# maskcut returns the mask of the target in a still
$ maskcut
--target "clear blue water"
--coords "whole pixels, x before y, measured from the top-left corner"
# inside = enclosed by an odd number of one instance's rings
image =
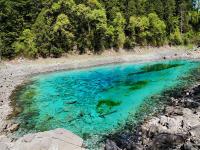
[[[167,89],[174,87],[182,82],[180,77],[187,76],[190,70],[200,65],[199,63],[187,60],[174,60],[172,61],[167,61],[138,64],[118,64],[85,69],[57,72],[40,75],[33,77],[30,83],[20,88],[15,97],[16,102],[16,106],[20,112],[15,119],[21,123],[19,132],[43,131],[58,128],[65,128],[83,137],[86,134],[94,135],[103,134],[107,134],[123,127],[130,116],[130,114],[134,114],[146,99]]]

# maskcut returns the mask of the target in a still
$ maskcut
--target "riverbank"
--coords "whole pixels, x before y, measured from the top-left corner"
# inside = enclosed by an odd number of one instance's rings
[[[17,86],[22,84],[27,81],[30,76],[37,74],[63,70],[84,68],[86,67],[90,67],[109,64],[114,63],[119,63],[134,62],[138,63],[148,61],[153,61],[165,59],[181,59],[179,58],[188,59],[200,59],[200,52],[196,51],[191,51],[183,50],[179,48],[169,47],[165,47],[163,48],[136,49],[134,52],[126,52],[122,50],[118,52],[106,52],[100,55],[90,55],[90,54],[78,56],[79,55],[73,55],[64,57],[57,59],[49,59],[27,60],[20,59],[14,60],[7,62],[3,62],[0,66],[0,71],[1,69],[0,76],[0,130],[1,134],[0,141],[3,141],[6,137],[6,133],[12,132],[18,128],[18,125],[11,121],[6,120],[7,116],[12,113],[12,107],[10,107],[10,96]]]

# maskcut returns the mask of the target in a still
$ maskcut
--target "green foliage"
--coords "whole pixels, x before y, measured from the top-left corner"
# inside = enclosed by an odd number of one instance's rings
[[[105,47],[108,48],[112,48],[113,47],[114,39],[114,34],[115,30],[113,26],[111,25],[110,24],[107,28],[105,35]]]
[[[40,11],[41,7],[42,7],[42,3],[39,2],[39,0],[31,1],[33,0],[16,0],[18,1],[10,0],[0,0],[0,38],[2,42],[1,47],[0,47],[3,57],[10,58],[14,57],[16,55],[14,50],[12,46],[13,43],[16,42],[17,38],[20,36],[24,29],[29,28],[34,21]]]
[[[136,43],[136,33],[137,21],[137,17],[133,16],[131,16],[129,20],[129,23],[127,27],[128,35],[126,38],[125,44],[124,47],[130,49],[135,47]]]
[[[193,11],[189,13],[190,18],[190,22],[195,30],[195,31],[199,32],[200,30],[200,12],[198,11]]]
[[[173,45],[179,45],[183,44],[183,40],[179,29],[177,27],[174,32],[175,33],[171,33],[169,37],[170,44]]]
[[[166,25],[165,25],[164,21],[160,20],[160,18],[154,13],[152,13],[148,15],[149,21],[149,36],[148,38],[150,43],[155,46],[160,46],[164,44],[165,38]]]
[[[13,48],[14,47],[16,51],[15,51],[18,55],[18,53],[23,55],[27,57],[34,58],[37,56],[37,50],[35,42],[35,34],[34,34],[30,31],[32,30],[26,29],[22,32],[22,36],[21,34],[20,38],[18,38],[18,41],[13,44]]]
[[[64,33],[65,29],[64,28],[68,26],[70,23],[69,19],[68,18],[65,14],[60,14],[57,18],[57,20],[53,28],[54,32],[62,31],[61,32],[63,31]]]
[[[53,35],[52,29],[50,25],[50,21],[47,21],[46,18],[46,14],[49,12],[45,9],[43,9],[38,16],[35,22],[32,27],[32,31],[36,34],[36,44],[38,51],[39,55],[43,57],[47,57],[50,56],[50,52],[52,39]]]
[[[123,48],[123,46],[125,42],[125,35],[124,30],[125,24],[125,20],[121,13],[118,12],[112,23],[114,28],[114,46],[116,46],[118,48]]]
[[[165,1],[159,0],[102,0],[57,0],[53,1],[49,0],[0,0],[0,47],[3,57],[10,58],[20,55],[27,57],[60,57],[64,53],[71,51],[71,50],[79,52],[81,54],[89,50],[95,53],[98,53],[105,49],[114,48],[118,49],[123,48],[131,49],[138,45],[147,46],[145,45],[160,46],[166,43],[176,45],[193,43],[194,44],[199,44],[200,20],[199,4],[197,3],[193,5],[192,0],[169,0]]]
[[[137,43],[139,43],[141,45],[147,45],[147,40],[149,33],[148,28],[149,30],[149,21],[148,17],[144,16],[140,17],[138,17],[137,20],[138,22],[136,26],[137,39]]]
[[[135,42],[135,41],[141,45],[145,45],[150,44],[154,46],[159,46],[164,44],[165,38],[166,25],[165,24],[155,13],[150,13],[147,17],[145,16],[139,17],[131,16],[130,19],[128,28],[129,34],[128,38],[130,38],[130,42],[134,43],[133,44],[129,44],[133,46]]]
[[[53,56],[53,57],[57,58],[61,56],[63,52],[64,51],[60,48],[55,47],[53,46],[50,51],[50,52]]]
[[[61,53],[64,49],[65,51],[69,50],[72,46],[73,48],[73,43],[74,35],[71,31],[72,26],[71,25],[69,18],[65,14],[61,14],[57,17],[56,22],[53,26],[54,39],[53,41],[55,44],[54,48],[52,49],[56,50],[56,51]],[[56,55],[56,57],[57,57],[61,55]],[[56,45],[57,48],[55,48]]]

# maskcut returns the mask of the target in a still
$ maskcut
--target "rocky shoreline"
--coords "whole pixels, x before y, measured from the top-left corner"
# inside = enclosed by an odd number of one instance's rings
[[[68,59],[54,59],[42,62],[33,61],[27,62],[23,61],[15,63],[9,62],[4,62],[0,67],[0,113],[0,150],[11,150],[15,142],[13,139],[8,138],[7,135],[13,132],[18,129],[19,125],[11,120],[7,120],[7,117],[12,113],[13,109],[10,104],[10,97],[12,93],[18,86],[22,84],[29,79],[29,77],[35,74],[44,73],[55,71],[74,69],[97,66],[114,63],[121,63],[136,62],[136,63],[148,61],[153,61],[167,59],[200,59],[200,53],[196,51],[192,52],[170,49],[172,50],[155,51],[151,51],[147,53],[129,53],[116,55],[106,56],[90,56],[85,58],[75,59],[73,57]],[[155,127],[149,127],[153,125],[149,122],[153,122],[156,126],[160,127],[160,118],[156,117],[142,125],[138,130],[137,134],[141,136],[137,135],[139,141],[133,142],[135,143],[129,142],[132,146],[134,145],[143,149],[150,143],[152,143],[154,138],[161,134],[161,132],[156,131],[153,139],[150,136],[153,132],[148,130]],[[123,146],[124,144],[118,144],[121,143],[112,139],[108,139],[105,145],[105,149],[109,150],[118,148],[124,149],[128,149],[130,146],[130,144],[125,144],[128,146]],[[184,112],[191,112],[188,116],[191,116],[193,111],[192,109],[187,111],[188,107],[181,111]],[[167,117],[163,117],[162,120],[163,121],[170,119],[170,117],[176,121],[177,118],[174,119],[171,115]],[[167,108],[177,111],[174,106],[171,108]],[[198,115],[199,113],[199,109],[195,108]],[[145,144],[145,140],[141,139],[147,139]],[[197,120],[198,124],[200,121]],[[41,139],[44,137],[42,135]],[[136,136],[132,136],[135,138]],[[170,130],[171,128],[167,129]]]
[[[200,82],[200,78],[197,73],[196,77],[191,77],[196,79],[196,84],[191,86],[187,88],[178,88],[170,93],[164,96],[167,102],[166,105],[161,108],[161,112],[140,123],[133,131],[126,130],[116,134],[117,135],[112,135],[106,139],[105,144],[105,150],[170,150],[200,150]]]

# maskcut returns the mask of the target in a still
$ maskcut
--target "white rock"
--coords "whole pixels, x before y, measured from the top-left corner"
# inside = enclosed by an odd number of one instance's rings
[[[17,140],[13,145],[11,150],[84,150],[84,148],[82,148],[83,142],[83,141],[81,138],[74,134],[69,131],[62,129],[58,129],[54,130],[43,132],[32,134],[25,135],[25,136]]]
[[[0,150],[10,150],[7,144],[0,142]]]
[[[7,130],[7,131],[12,132],[16,131],[17,129],[18,131],[19,125],[20,124],[12,124]]]

